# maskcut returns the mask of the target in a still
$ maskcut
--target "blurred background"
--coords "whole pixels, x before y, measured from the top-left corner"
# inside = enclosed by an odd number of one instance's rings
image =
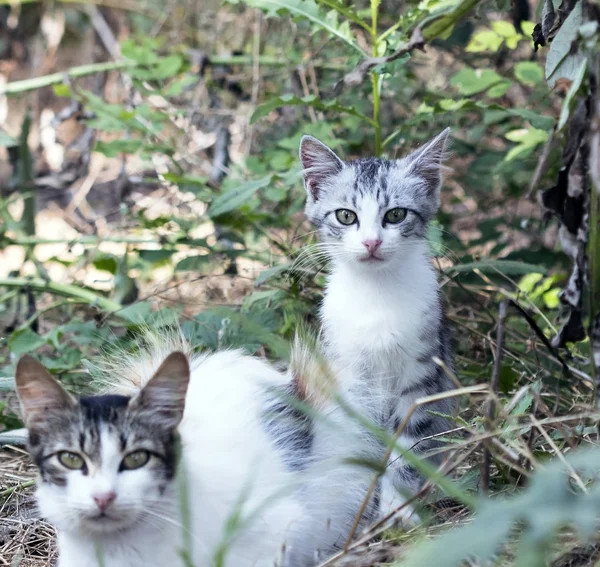
[[[0,431],[20,427],[12,394],[14,366],[19,355],[31,352],[74,391],[91,391],[88,359],[116,345],[135,349],[136,332],[146,325],[157,328],[178,323],[198,349],[239,347],[274,360],[287,360],[290,341],[299,323],[313,327],[328,267],[309,247],[317,238],[302,216],[304,197],[297,154],[301,134],[313,134],[347,159],[371,155],[400,157],[451,125],[452,139],[440,213],[429,232],[432,255],[440,272],[457,353],[456,379],[464,386],[488,383],[487,398],[474,394],[465,398],[457,422],[453,470],[465,492],[515,493],[542,461],[595,439],[593,366],[580,298],[569,306],[560,291],[571,283],[582,296],[581,282],[572,282],[580,244],[567,237],[581,230],[583,202],[577,199],[565,230],[565,194],[574,195],[574,179],[584,125],[590,124],[587,53],[596,53],[594,7],[581,1],[425,0],[420,2],[319,0],[98,0],[93,2],[0,0]],[[31,472],[22,450],[14,447],[0,452],[0,516],[0,563],[44,564],[54,554],[50,528],[27,513]],[[461,518],[465,507],[449,503],[439,517],[441,524]],[[553,561],[581,549],[568,536]],[[406,534],[389,539],[400,548]]]

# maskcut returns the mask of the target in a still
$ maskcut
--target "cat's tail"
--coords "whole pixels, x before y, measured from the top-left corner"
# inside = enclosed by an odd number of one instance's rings
[[[136,339],[137,347],[136,352],[131,353],[115,346],[107,350],[104,355],[94,362],[90,370],[94,379],[94,384],[100,394],[117,394],[129,396],[134,396],[145,386],[169,354],[177,351],[182,352],[191,360],[193,349],[179,328],[161,327],[159,331],[147,325],[141,329]]]
[[[314,409],[322,409],[331,397],[336,388],[336,379],[330,365],[322,353],[319,338],[310,333],[301,330],[296,333],[291,352],[290,363],[288,369],[288,375],[296,396],[301,400]]]

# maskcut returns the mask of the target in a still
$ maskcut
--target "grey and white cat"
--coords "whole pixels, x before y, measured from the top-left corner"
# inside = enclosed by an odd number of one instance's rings
[[[41,513],[58,529],[59,567],[160,567],[192,564],[199,567],[211,566],[222,551],[225,567],[272,567],[278,563],[297,519],[303,515],[303,506],[293,493],[293,474],[284,458],[285,448],[274,443],[275,432],[265,431],[263,415],[273,388],[286,388],[287,378],[264,362],[234,351],[196,357],[174,351],[188,348],[179,342],[162,338],[135,358],[122,354],[118,362],[104,377],[112,394],[78,399],[68,393],[33,357],[26,356],[18,362],[16,374],[17,389],[29,435],[29,450],[39,471],[36,497]],[[181,480],[187,487],[187,506],[181,505]],[[185,563],[181,551],[189,553]]]
[[[339,394],[351,405],[390,433],[395,431],[417,399],[450,390],[453,385],[442,368],[433,361],[435,356],[452,368],[450,341],[437,275],[429,257],[425,229],[439,208],[442,164],[449,128],[403,159],[391,160],[369,158],[346,162],[314,137],[304,136],[299,147],[307,196],[306,215],[319,232],[321,242],[318,246],[330,258],[331,268],[320,313],[322,325],[322,349],[337,378]],[[330,407],[329,416],[340,425],[336,430],[316,425],[313,444],[315,466],[323,467],[323,456],[328,454],[332,463],[329,474],[338,478],[314,485],[309,502],[319,502],[320,508],[314,510],[317,520],[326,526],[333,513],[337,515],[335,526],[350,526],[356,513],[355,503],[367,484],[364,470],[334,467],[333,460],[347,458],[349,448],[366,458],[381,459],[385,450],[364,429],[346,420],[339,408]],[[422,456],[438,445],[434,437],[449,429],[448,420],[426,410],[448,415],[452,410],[452,401],[445,399],[418,408],[411,416],[399,439],[401,445]],[[380,518],[388,515],[405,503],[406,495],[417,491],[422,481],[417,472],[397,455],[391,456],[376,499]],[[333,483],[342,491],[326,499]],[[413,511],[405,508],[400,515],[409,516]]]

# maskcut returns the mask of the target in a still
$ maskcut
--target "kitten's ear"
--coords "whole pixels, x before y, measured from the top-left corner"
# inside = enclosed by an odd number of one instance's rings
[[[305,188],[307,192],[314,200],[318,200],[322,184],[326,179],[337,174],[343,169],[344,165],[343,161],[329,148],[324,144],[312,136],[304,135],[301,140],[299,153],[303,169]]]
[[[25,354],[17,363],[15,380],[17,389],[17,394],[20,401],[24,419],[28,428],[45,421],[49,412],[70,410],[76,406],[77,402],[52,376],[41,363],[31,356]]]
[[[130,410],[149,412],[158,415],[161,422],[166,429],[173,429],[178,426],[183,416],[187,389],[190,377],[190,369],[187,356],[181,352],[172,352],[164,361],[138,395],[129,404]]]
[[[447,142],[450,132],[450,128],[447,128],[423,146],[407,156],[403,161],[408,164],[408,173],[417,176],[426,181],[427,189],[428,193],[432,196],[437,196],[440,187],[442,176],[442,166],[445,156]]]

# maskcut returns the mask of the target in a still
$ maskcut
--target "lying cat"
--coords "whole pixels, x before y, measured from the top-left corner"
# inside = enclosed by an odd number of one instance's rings
[[[74,398],[33,358],[25,355],[17,364],[16,383],[29,435],[29,450],[39,471],[36,497],[42,514],[58,529],[59,567],[159,567],[223,565],[233,567],[275,566],[284,560],[287,540],[304,508],[294,495],[292,472],[282,455],[291,453],[274,441],[275,431],[265,431],[263,413],[269,398],[268,387],[286,387],[286,378],[260,360],[233,351],[195,357],[172,351],[167,344],[131,359],[126,358],[106,376],[112,394]]]

